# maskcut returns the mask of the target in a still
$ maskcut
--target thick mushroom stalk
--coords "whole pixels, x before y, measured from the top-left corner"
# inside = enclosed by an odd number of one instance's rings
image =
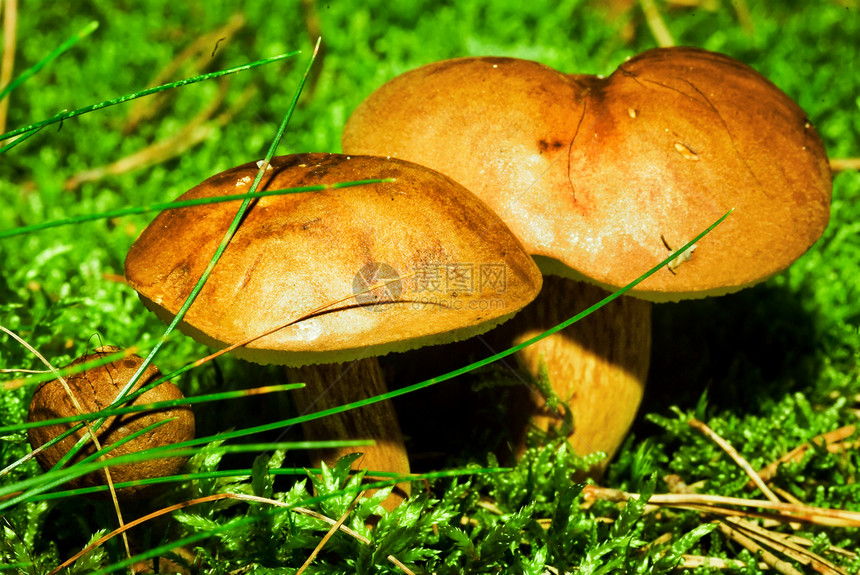
[[[405,476],[411,472],[406,448],[394,406],[390,400],[384,400],[357,409],[305,422],[302,426],[306,439],[316,441],[344,438],[368,439],[375,442],[373,446],[331,448],[311,451],[311,460],[316,463],[324,462],[331,467],[342,457],[355,452],[364,453],[354,464],[355,469],[370,469],[367,478],[381,480],[389,477],[373,477],[372,470],[380,470]],[[298,412],[302,414],[338,407],[386,393],[387,387],[377,358],[364,358],[345,364],[314,365],[287,369],[288,376],[293,381],[305,383],[305,387],[296,391],[293,396]],[[385,502],[391,508],[411,493],[408,481],[397,485],[391,498]]]
[[[259,190],[272,190],[374,179],[386,181],[340,189],[267,196],[256,200],[178,328],[202,342],[221,349],[245,341],[231,353],[254,362],[303,368],[293,376],[309,385],[296,396],[300,411],[318,411],[382,393],[386,390],[374,356],[465,339],[484,332],[509,318],[538,294],[542,278],[536,265],[502,221],[479,199],[449,178],[427,168],[399,160],[374,157],[315,154],[274,157]],[[202,274],[233,217],[237,203],[225,202],[165,211],[154,220],[133,245],[126,260],[126,278],[147,306],[165,320],[173,318]],[[313,439],[374,439],[377,445],[328,453],[314,453],[312,464],[357,450],[366,454],[357,464],[367,470],[409,474],[408,460],[394,411],[387,401],[310,422],[305,428]],[[258,168],[248,163],[209,178],[179,198],[188,199],[246,192]]]
[[[530,252],[551,266],[540,265],[544,272],[588,281],[611,290],[628,284],[733,208],[733,214],[694,249],[638,285],[629,295],[657,302],[730,293],[755,284],[783,270],[819,238],[829,219],[831,182],[827,159],[821,141],[801,108],[755,70],[726,56],[693,48],[653,49],[625,62],[609,77],[565,74],[534,62],[509,58],[464,58],[433,63],[404,74],[383,85],[356,109],[345,128],[341,145],[345,152],[385,155],[420,163],[445,173],[474,192],[499,214]],[[566,373],[588,376],[591,370],[566,367],[580,361],[574,351],[563,361],[556,352],[527,351],[537,358],[553,355],[563,364],[549,369],[558,394],[584,403],[574,424],[584,430],[603,426],[604,411],[617,409],[603,384],[562,381]],[[644,374],[647,369],[647,338],[632,338],[640,364],[629,373]],[[594,389],[607,394],[606,398],[585,398],[569,389]],[[611,348],[601,364],[615,370]],[[613,445],[620,444],[627,430],[618,427]],[[536,359],[522,358],[533,370]],[[618,322],[608,318],[602,330]]]
[[[568,441],[578,454],[604,452],[607,456],[599,469],[613,456],[633,422],[644,393],[650,357],[651,327],[651,303],[633,298],[622,297],[611,302],[581,321],[517,352],[517,360],[528,372],[537,377],[545,371],[554,392],[571,411],[574,427],[568,431]],[[565,321],[608,295],[603,289],[584,282],[547,275],[540,295],[511,321],[495,331],[505,346],[520,344]],[[563,413],[549,409],[538,389],[523,387],[515,389],[512,404],[512,426],[515,455],[521,456],[526,446],[526,435],[531,426],[545,431],[551,428],[562,429]]]

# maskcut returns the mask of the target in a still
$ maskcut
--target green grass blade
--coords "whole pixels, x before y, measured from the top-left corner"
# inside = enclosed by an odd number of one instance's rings
[[[295,56],[300,50],[284,54],[238,66],[177,81],[137,92],[74,110],[61,112],[53,117],[0,135],[0,142],[19,135],[28,132],[84,114],[112,106],[163,91],[180,87],[199,82],[245,71],[260,66],[272,63]]]
[[[0,487],[0,510],[6,509],[76,478],[108,467],[127,464],[134,464],[156,459],[175,457],[190,457],[195,455],[203,448],[192,448],[177,444],[121,455],[103,460],[80,463],[64,468],[56,468],[43,474]],[[321,449],[343,447],[357,447],[370,445],[374,442],[364,440],[339,440],[335,441],[306,441],[219,446],[214,451],[233,454],[281,449],[287,450],[298,449]],[[212,441],[213,437],[207,437],[202,443],[206,444]]]
[[[177,419],[176,416],[159,420],[120,439],[114,442],[104,446],[100,449],[92,454],[82,459],[79,464],[85,464],[96,460],[103,456],[106,456],[123,445],[137,438],[145,435],[164,425],[165,425]]]
[[[274,155],[293,113],[318,51],[315,50],[296,91],[288,111],[279,127],[246,198],[242,202],[234,218],[205,270],[174,318],[162,334],[162,338],[153,348],[144,360],[137,372],[126,385],[119,395],[120,400],[133,385],[159,352],[165,337],[174,331],[202,289],[218,261],[236,232],[248,207],[258,188],[271,159]]]
[[[176,407],[225,400],[240,399],[249,395],[245,390],[236,390],[163,401],[144,404],[113,408],[108,408],[94,412],[35,422],[31,422],[0,427],[0,435],[18,432],[32,428],[91,420],[116,416],[131,413],[160,410]],[[269,393],[287,391],[304,387],[303,383],[292,383],[267,386],[262,393]],[[140,393],[136,392],[127,396],[125,400],[130,401],[138,397]],[[255,395],[262,392],[257,391]]]
[[[4,382],[3,386],[6,391],[20,387],[34,385],[55,379],[57,375],[64,377],[75,374],[105,365],[128,357],[134,351],[124,350],[122,351],[113,353],[96,360],[92,360],[69,366],[49,371],[23,379],[15,379],[8,382]],[[132,350],[140,349],[136,347]]]
[[[170,335],[174,331],[197,296],[238,228],[244,214],[250,204],[251,200],[259,185],[271,159],[291,117],[316,55],[315,51],[296,91],[289,110],[280,126],[264,161],[259,170],[255,179],[250,188],[248,196],[243,201],[224,237],[203,274],[174,318],[145,358],[138,369],[120,391],[113,405],[119,405],[154,359]],[[58,466],[65,465],[82,448],[86,441],[86,437],[82,437],[72,449],[58,462]],[[104,423],[104,418],[93,422],[92,426],[95,431]],[[177,84],[184,85],[191,82],[187,80]],[[260,62],[267,63],[280,57]],[[228,72],[224,71],[220,75]],[[209,77],[213,75],[203,75]]]
[[[658,271],[704,237],[732,213],[729,211],[686,244],[632,282],[571,318],[523,343],[450,372],[383,394],[355,402],[301,416],[248,428],[218,434],[219,439],[227,440],[258,433],[263,433],[340,413],[381,401],[398,397],[443,382],[511,355],[524,348],[566,328],[622,295]],[[196,439],[174,444],[174,448],[187,447],[207,442],[208,439]],[[190,370],[189,366],[177,371]]]
[[[0,148],[0,154],[2,154],[22,143],[31,137],[35,135],[43,129],[43,127],[40,127],[33,130],[24,134],[5,145]]]
[[[91,21],[74,35],[65,41],[36,64],[25,70],[16,78],[0,90],[0,100],[6,97],[9,93],[38,72],[44,67],[75,45],[82,39],[90,35],[98,28],[99,24],[97,21]],[[1,153],[5,150],[0,150]]]
[[[685,245],[632,282],[623,287],[569,319],[542,333],[522,343],[458,369],[424,381],[383,394],[374,397],[318,412],[298,417],[290,420],[293,424],[302,423],[309,420],[336,414],[376,402],[394,398],[440,383],[507,357],[526,347],[544,339],[579,321],[605,305],[618,298],[661,269],[703,238],[731,214],[731,209]]]
[[[391,179],[371,179],[331,184],[325,184],[255,192],[250,192],[214,197],[199,198],[172,202],[161,202],[143,206],[136,206],[92,214],[85,214],[68,218],[5,230],[0,230],[0,239],[36,232],[67,225],[73,225],[91,221],[114,218],[151,212],[225,202],[245,200],[250,198],[320,191],[394,181]]]

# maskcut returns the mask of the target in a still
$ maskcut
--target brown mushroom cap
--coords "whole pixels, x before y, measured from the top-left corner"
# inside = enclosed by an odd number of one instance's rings
[[[132,453],[193,439],[195,431],[194,416],[189,406],[181,406],[162,410],[137,412],[107,418],[96,434],[103,449],[150,425],[169,418],[175,419],[118,446],[108,454],[108,458]],[[83,410],[88,414],[108,408],[144,361],[139,356],[133,355],[128,357],[70,375],[64,379]],[[27,421],[34,422],[78,415],[78,411],[59,379],[38,385],[31,402]],[[168,476],[180,472],[187,458],[172,457],[146,460],[132,464],[110,466],[111,479],[115,483]],[[52,469],[87,431],[83,428],[45,450],[35,456],[44,470]],[[182,393],[175,385],[166,381],[136,398],[130,405],[140,405],[182,398]],[[77,424],[69,423],[28,429],[28,439],[34,450]],[[98,471],[70,480],[69,484],[75,488],[104,485],[106,481],[104,472]],[[104,346],[73,361],[70,366],[96,361],[122,350],[118,347]],[[132,388],[132,392],[162,376],[159,370],[151,364]],[[97,451],[91,441],[72,460],[73,464]],[[123,497],[138,496],[145,487],[127,487],[116,492]]]
[[[378,178],[395,178],[394,182],[257,198],[179,328],[203,343],[222,348],[289,322],[288,326],[234,351],[236,355],[256,362],[295,365],[339,362],[471,337],[505,320],[534,298],[542,285],[539,271],[518,240],[489,208],[463,187],[431,170],[401,160],[321,154],[274,157],[259,190],[268,190]],[[209,262],[240,204],[234,201],[161,212],[134,243],[126,260],[126,278],[147,306],[167,321],[176,314]],[[247,192],[258,168],[252,162],[213,176],[180,197],[186,199]],[[395,281],[368,295],[360,291],[392,277]]]
[[[829,219],[831,181],[824,148],[805,114],[789,97],[751,68],[726,56],[694,48],[665,48],[648,51],[628,61],[607,78],[562,74],[537,63],[507,58],[467,58],[433,63],[393,79],[370,96],[353,114],[344,130],[343,149],[349,153],[383,154],[418,162],[447,174],[482,198],[496,211],[533,254],[541,256],[544,269],[614,288],[629,283],[733,208],[733,215],[706,237],[681,266],[660,270],[630,294],[657,301],[723,294],[754,284],[779,272],[807,250],[822,233]]]

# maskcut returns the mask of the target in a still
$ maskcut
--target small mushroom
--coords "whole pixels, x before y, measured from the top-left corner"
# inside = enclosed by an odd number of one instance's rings
[[[284,326],[231,352],[237,356],[258,363],[288,365],[292,378],[307,385],[294,396],[300,413],[319,411],[381,394],[387,389],[375,356],[473,337],[506,320],[537,295],[542,280],[536,265],[503,223],[483,202],[445,176],[423,167],[394,159],[323,154],[303,154],[273,158],[259,189],[270,190],[360,180],[394,178],[392,182],[256,198],[202,290],[178,326],[183,332],[212,347],[223,348]],[[146,228],[129,251],[125,268],[128,284],[137,291],[146,306],[167,322],[174,317],[205,269],[237,209],[236,201],[164,211]],[[312,461],[332,463],[339,457],[359,450],[365,454],[356,464],[366,469],[409,474],[409,464],[398,422],[389,400],[312,421],[302,427],[311,439],[374,439],[376,446],[313,452]],[[216,196],[247,191],[258,166],[249,163],[213,176],[183,195],[180,199]]]
[[[138,356],[132,355],[67,376],[68,391],[59,379],[40,384],[35,391],[29,407],[28,422],[38,422],[59,418],[80,415],[75,403],[87,414],[108,408],[144,361]],[[107,418],[95,433],[101,447],[105,448],[152,424],[168,419],[173,419],[146,433],[118,446],[105,455],[107,459],[193,439],[195,431],[194,416],[189,406],[181,406],[151,411],[136,412]],[[180,472],[187,458],[181,457],[169,457],[148,460],[135,463],[109,466],[110,473],[113,484],[172,475]],[[59,462],[87,431],[83,428],[52,446],[37,453],[36,457],[43,469],[48,470]],[[167,381],[135,398],[129,405],[139,405],[184,398],[179,388]],[[67,423],[32,428],[28,430],[29,443],[34,450],[76,425],[76,423]],[[99,470],[68,481],[71,488],[78,488],[105,485],[106,479],[104,471]],[[123,350],[113,346],[102,346],[72,362],[68,367],[99,360]],[[160,378],[162,373],[154,366],[150,364],[132,388],[131,392]],[[140,497],[152,488],[131,486],[117,490],[117,495],[124,498]],[[95,446],[91,441],[76,454],[71,463],[78,462],[96,452]]]
[[[541,296],[511,323],[513,342],[523,341],[596,302],[605,292],[575,279],[611,290],[626,285],[683,244],[732,208],[734,213],[676,265],[660,270],[628,294],[654,302],[727,294],[759,282],[783,270],[820,236],[828,222],[831,185],[825,150],[805,114],[790,98],[751,68],[724,55],[692,48],[653,49],[626,62],[607,78],[562,73],[537,63],[509,58],[466,58],[437,62],[406,73],[383,85],[358,107],[345,126],[342,145],[345,152],[386,155],[417,162],[447,174],[487,202],[515,232],[545,272],[571,279],[546,280]],[[533,374],[544,361],[557,394],[570,403],[575,423],[574,446],[578,452],[605,451],[611,456],[623,439],[639,405],[649,364],[650,314],[649,302],[622,298],[595,313],[592,319],[525,349],[519,358]],[[543,418],[539,410],[531,413],[544,429],[552,415]]]

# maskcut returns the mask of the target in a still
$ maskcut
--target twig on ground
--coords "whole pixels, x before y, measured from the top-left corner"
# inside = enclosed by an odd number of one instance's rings
[[[365,491],[360,491],[353,499],[349,507],[335,523],[331,527],[311,553],[303,565],[297,570],[296,575],[301,575],[313,561],[334,533],[338,531],[354,508],[360,498],[364,496]]]
[[[850,527],[860,527],[860,512],[825,508],[755,499],[746,499],[713,495],[693,494],[653,494],[648,501],[650,508],[664,507],[696,510],[701,512],[724,516],[761,517],[774,519],[784,523],[796,521],[819,525]],[[586,485],[583,489],[583,496],[587,502],[599,499],[621,502],[639,498],[640,494],[591,485]],[[764,509],[768,512],[753,511],[753,509]]]
[[[14,68],[17,22],[17,0],[5,0],[0,6],[3,10],[3,38],[4,36],[2,62],[0,62],[0,87],[5,87],[11,82]],[[6,124],[9,102],[9,97],[0,100],[0,133],[4,133]]]
[[[757,475],[764,481],[768,481],[775,476],[780,465],[784,463],[800,461],[807,450],[814,445],[824,445],[831,452],[836,452],[843,449],[852,449],[858,447],[858,442],[853,442],[849,444],[840,443],[854,434],[857,428],[853,425],[847,425],[815,437],[795,448],[757,472]]]
[[[696,419],[690,419],[687,424],[702,433],[723,449],[748,476],[750,476],[751,480],[770,501],[779,502],[779,498],[770,490],[761,478],[752,467],[731,444],[721,437],[703,422]]]
[[[682,555],[682,562],[676,567],[680,569],[692,569],[702,567],[714,569],[738,570],[747,568],[747,563],[743,561],[734,559],[724,559],[704,556],[692,555]],[[762,570],[766,570],[770,567],[765,563],[759,563],[758,568]]]
[[[746,0],[734,0],[733,3],[739,24],[746,35],[751,36],[755,35],[755,27]]]
[[[659,10],[653,0],[640,0],[639,2],[646,19],[647,24],[656,42],[659,47],[671,47],[676,45],[673,37],[661,15]]]
[[[723,527],[727,526],[734,533],[731,537],[740,543],[740,539],[735,539],[734,534],[740,534],[745,538],[756,542],[756,548],[744,546],[754,553],[762,546],[766,546],[784,556],[805,566],[811,567],[814,571],[823,575],[848,575],[848,573],[831,562],[807,549],[813,543],[807,539],[774,532],[763,528],[749,521],[737,518],[727,518],[722,520],[720,528],[725,534],[729,531]],[[785,563],[780,560],[778,564],[772,564],[762,555],[763,559],[781,572],[792,573],[796,571],[782,571],[781,566]]]
[[[322,35],[322,27],[315,0],[302,0],[301,5],[306,31],[311,44],[315,44]],[[305,92],[307,98],[312,98],[319,80],[320,76],[319,72],[323,67],[327,50],[321,43],[316,61],[314,65],[317,72],[310,77]]]
[[[829,162],[830,166],[832,172],[851,171],[860,171],[860,158],[831,158]]]
[[[792,566],[761,546],[752,539],[730,525],[724,522],[720,522],[719,527],[722,533],[728,538],[738,543],[755,555],[759,556],[766,564],[784,575],[804,575]]]

